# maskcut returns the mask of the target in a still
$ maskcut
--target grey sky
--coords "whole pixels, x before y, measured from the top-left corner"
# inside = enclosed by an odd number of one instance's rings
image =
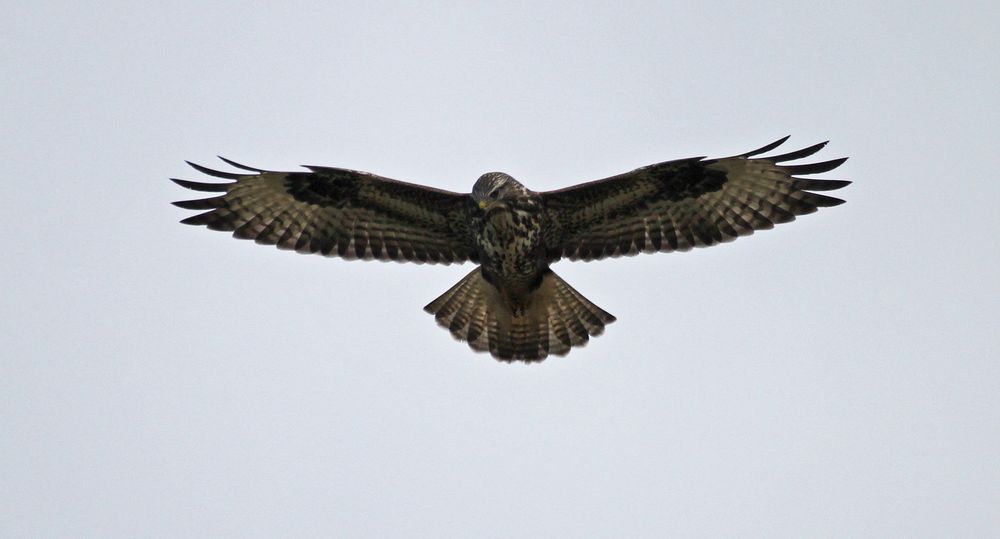
[[[0,330],[0,536],[650,537],[677,536],[1000,536],[1000,302],[996,160],[1000,75],[996,3],[517,3],[269,4],[177,2],[139,6],[130,3],[5,2],[0,27],[0,157],[4,167]],[[421,309],[471,268],[353,262],[296,255],[176,223],[188,213],[168,204],[191,196],[166,178],[199,178],[183,160],[216,166],[215,154],[274,170],[312,164],[349,167],[465,193],[482,171],[504,170],[535,190],[553,189],[667,159],[738,154],[790,133],[790,150],[830,138],[821,158],[852,157],[829,177],[857,182],[839,193],[849,203],[723,246],[687,253],[556,265],[559,275],[620,320],[587,347],[535,366],[501,364],[454,341]]]

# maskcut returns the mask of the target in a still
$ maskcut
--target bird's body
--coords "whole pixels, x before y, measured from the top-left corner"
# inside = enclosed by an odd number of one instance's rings
[[[483,198],[482,211],[473,221],[477,247],[484,278],[506,293],[513,307],[517,308],[537,285],[542,273],[548,269],[548,262],[542,233],[547,225],[540,195],[532,192],[508,175],[501,173],[490,173],[481,177],[480,182],[496,181],[503,186],[504,192],[496,196]]]
[[[561,259],[590,260],[649,252],[681,251],[728,241],[811,212],[820,207],[841,204],[842,200],[810,192],[839,189],[850,182],[794,177],[836,169],[845,159],[799,165],[782,164],[812,155],[826,143],[773,157],[754,157],[780,146],[783,139],[757,150],[724,159],[689,158],[655,164],[620,175],[555,191],[533,192],[507,174],[495,172],[482,175],[467,196],[345,169],[309,166],[312,172],[271,172],[226,161],[250,174],[222,173],[193,164],[197,170],[235,182],[221,185],[174,179],[179,185],[200,191],[225,193],[208,199],[177,202],[178,207],[208,211],[184,220],[281,248],[353,259],[374,259],[448,264],[468,260],[480,264],[458,283],[424,308],[456,337],[502,360],[539,361],[551,354],[562,355],[599,334],[616,318],[589,301],[555,274],[548,266]]]

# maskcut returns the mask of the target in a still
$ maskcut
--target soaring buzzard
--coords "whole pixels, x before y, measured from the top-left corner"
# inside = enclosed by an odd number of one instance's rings
[[[204,183],[173,179],[178,185],[198,191],[223,193],[212,198],[175,202],[181,208],[206,211],[181,221],[286,249],[353,259],[371,259],[449,264],[471,261],[480,265],[424,309],[455,336],[477,351],[488,351],[498,360],[543,361],[549,354],[564,355],[600,333],[615,317],[592,303],[553,272],[549,266],[560,259],[589,260],[646,253],[678,251],[730,241],[824,207],[839,205],[843,200],[813,193],[843,188],[849,181],[806,179],[797,176],[827,172],[841,165],[847,158],[808,164],[784,164],[817,153],[826,143],[775,156],[760,157],[783,143],[787,137],[750,152],[722,159],[690,158],[658,163],[608,178],[549,192],[533,192],[505,173],[494,172],[481,175],[469,195],[449,192],[346,169],[308,166],[309,172],[273,172],[222,160],[247,174],[222,172],[188,163],[202,173],[234,181],[229,183]]]

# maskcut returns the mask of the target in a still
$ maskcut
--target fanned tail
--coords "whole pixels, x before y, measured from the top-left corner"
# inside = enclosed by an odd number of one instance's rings
[[[466,341],[473,350],[488,351],[497,359],[503,361],[541,361],[549,355],[566,355],[572,347],[585,345],[591,337],[602,333],[606,324],[615,321],[615,317],[592,303],[549,269],[543,276],[540,285],[530,294],[523,308],[516,315],[497,288],[484,278],[480,268],[476,268],[450,289],[425,307],[425,311],[434,315],[438,323],[449,330],[456,339]]]

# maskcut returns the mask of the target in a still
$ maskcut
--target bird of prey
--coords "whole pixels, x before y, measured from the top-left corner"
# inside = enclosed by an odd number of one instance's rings
[[[250,167],[219,158],[244,173],[223,172],[190,163],[197,171],[232,182],[206,183],[173,179],[179,185],[197,191],[220,193],[213,197],[173,203],[188,210],[208,210],[181,221],[284,249],[352,259],[372,259],[435,264],[473,262],[479,266],[424,308],[456,338],[503,361],[541,361],[551,354],[564,355],[601,333],[616,317],[595,305],[553,272],[549,265],[563,258],[588,261],[644,253],[680,251],[727,242],[845,201],[818,193],[848,186],[849,181],[800,178],[833,170],[847,158],[804,164],[787,163],[816,154],[826,143],[763,158],[789,137],[733,157],[710,159],[698,157],[662,162],[603,179],[548,192],[533,192],[507,174],[495,171],[480,176],[470,194],[454,193],[348,169],[308,166],[309,172],[277,172]]]

